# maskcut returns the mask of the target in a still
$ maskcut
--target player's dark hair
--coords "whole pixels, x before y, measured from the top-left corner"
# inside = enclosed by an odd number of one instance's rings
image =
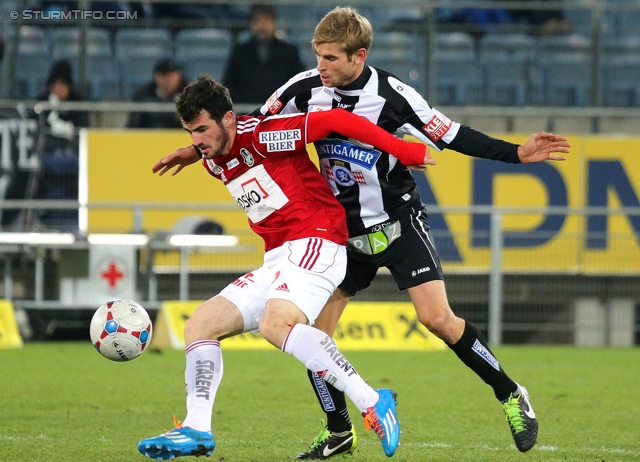
[[[204,74],[200,74],[197,80],[186,86],[181,95],[176,102],[176,107],[178,115],[185,123],[189,123],[195,120],[205,109],[209,114],[211,119],[220,122],[225,114],[233,109],[232,101],[228,89],[220,83],[215,81],[210,75]]]

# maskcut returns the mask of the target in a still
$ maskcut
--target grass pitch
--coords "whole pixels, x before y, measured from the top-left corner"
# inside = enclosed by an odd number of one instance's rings
[[[452,352],[345,352],[363,377],[375,387],[390,387],[399,393],[399,415],[402,425],[401,445],[392,460],[385,457],[373,432],[365,432],[355,407],[351,410],[360,443],[354,456],[336,459],[352,462],[393,460],[400,461],[640,461],[640,348],[502,347],[494,351],[510,376],[527,387],[541,426],[537,446],[523,455],[515,449],[502,412],[490,389],[460,363]],[[137,441],[173,427],[172,414],[184,418],[185,400],[183,379],[184,355],[181,351],[147,352],[130,363],[113,363],[97,355],[90,342],[28,344],[22,349],[0,351],[0,461],[149,461],[137,451]],[[321,428],[320,412],[302,366],[295,359],[275,350],[271,351],[225,351],[225,374],[218,394],[212,423],[217,446],[211,458],[184,460],[237,461],[286,461],[305,448]]]

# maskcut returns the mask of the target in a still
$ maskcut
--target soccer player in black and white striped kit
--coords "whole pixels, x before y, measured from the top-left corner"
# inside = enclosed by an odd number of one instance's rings
[[[352,296],[369,286],[381,266],[388,268],[400,289],[407,289],[420,322],[449,346],[463,362],[491,387],[502,405],[517,448],[523,452],[532,448],[537,438],[538,426],[526,389],[509,378],[490,349],[483,335],[473,324],[456,316],[449,306],[441,266],[427,223],[427,214],[410,171],[395,158],[372,147],[336,135],[316,143],[322,174],[347,213],[349,237],[347,274],[313,325],[332,336],[341,314]],[[570,145],[564,137],[542,132],[532,135],[524,145],[518,145],[493,138],[451,120],[433,108],[413,89],[388,72],[367,65],[365,61],[374,36],[370,23],[354,9],[338,7],[326,15],[316,27],[312,43],[317,55],[318,68],[296,75],[274,93],[265,105],[255,111],[254,115],[285,114],[342,108],[367,118],[396,136],[412,135],[437,150],[450,149],[470,156],[512,163],[525,163],[566,159],[557,153],[568,153]],[[335,455],[354,452],[357,442],[355,431],[350,420],[344,395],[310,372],[310,379],[320,403],[327,416],[327,425],[298,459],[326,459]],[[199,160],[193,148],[181,148],[168,155],[166,162],[180,166]]]

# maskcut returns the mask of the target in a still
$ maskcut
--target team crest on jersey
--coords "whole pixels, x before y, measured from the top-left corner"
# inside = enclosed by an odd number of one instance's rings
[[[248,167],[253,167],[254,163],[254,159],[252,154],[247,150],[245,148],[241,148],[240,153],[245,163]]]
[[[326,177],[328,180],[333,181],[342,186],[351,186],[356,183],[361,184],[366,184],[365,175],[360,171],[351,171],[344,167],[344,163],[338,163],[332,167],[326,164],[323,169]]]
[[[444,137],[451,127],[452,121],[438,111],[434,111],[434,114],[427,124],[422,127],[422,130],[434,141],[439,141],[443,137]]]
[[[266,104],[268,112],[272,114],[276,114],[280,110],[282,106],[282,102],[279,99],[276,92],[275,91],[267,101]]]
[[[351,174],[349,170],[342,166],[334,165],[332,171],[333,169],[333,173],[334,181],[338,184],[345,187],[351,186],[355,184],[355,180]]]

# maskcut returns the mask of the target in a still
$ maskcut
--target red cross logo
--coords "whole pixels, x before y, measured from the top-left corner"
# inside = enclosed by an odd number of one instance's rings
[[[115,288],[118,280],[123,278],[124,274],[118,270],[115,263],[111,262],[109,265],[108,270],[101,273],[101,277],[107,280],[110,288]]]

